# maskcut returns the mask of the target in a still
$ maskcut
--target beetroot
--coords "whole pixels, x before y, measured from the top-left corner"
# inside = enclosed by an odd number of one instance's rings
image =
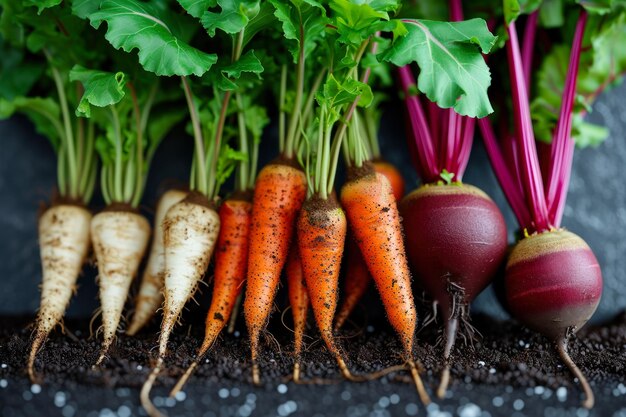
[[[446,362],[438,395],[443,397],[449,378],[449,357],[454,344],[459,324],[468,324],[469,312],[469,304],[489,283],[501,265],[507,250],[507,233],[504,218],[495,203],[480,189],[466,184],[453,183],[446,185],[432,184],[422,186],[404,198],[400,204],[406,236],[406,247],[409,261],[419,283],[437,303],[446,323],[444,358]],[[471,338],[472,327],[468,325],[464,328]]]
[[[526,325],[552,339],[560,339],[581,328],[589,319],[595,311],[600,300],[602,289],[602,275],[597,259],[587,244],[578,235],[559,228],[558,230],[531,235],[521,240],[514,248],[507,263],[505,281],[507,303],[513,315]]]
[[[543,334],[555,342],[558,351],[562,359],[574,375],[578,378],[585,393],[584,407],[591,408],[594,403],[594,395],[585,377],[569,356],[567,344],[568,338],[575,333],[591,318],[599,303],[602,291],[602,275],[597,259],[587,244],[579,236],[563,229],[558,229],[528,236],[521,240],[514,248],[507,263],[505,277],[505,287],[507,303],[514,316],[527,326]]]

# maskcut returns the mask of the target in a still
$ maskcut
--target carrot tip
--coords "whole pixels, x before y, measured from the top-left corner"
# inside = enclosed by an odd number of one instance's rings
[[[32,383],[37,383],[41,382],[41,378],[36,374],[35,367],[35,363],[36,357],[46,338],[46,333],[44,332],[38,331],[32,343],[31,350],[29,356],[27,367],[29,378]]]
[[[257,363],[254,363],[252,366],[252,374],[253,384],[257,386],[260,386],[261,384],[260,373],[259,367]]]
[[[170,392],[169,397],[172,398],[176,396],[182,389],[193,372],[198,365],[198,361],[194,361],[189,367]]]
[[[427,405],[431,403],[431,399],[426,391],[414,361],[412,360],[407,362],[410,369],[411,375],[417,390],[418,394],[423,405]]]
[[[297,384],[301,382],[300,377],[301,370],[300,368],[300,364],[301,363],[297,362],[294,364],[293,375],[293,382]]]

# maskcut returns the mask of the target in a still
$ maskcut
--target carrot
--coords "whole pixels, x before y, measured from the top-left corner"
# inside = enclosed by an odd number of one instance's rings
[[[30,380],[34,383],[39,381],[35,374],[34,365],[37,353],[54,327],[61,321],[76,287],[76,282],[81,270],[90,247],[90,225],[92,217],[91,213],[83,207],[67,204],[53,205],[46,210],[39,220],[39,241],[43,276],[41,290],[41,301],[36,323],[35,330],[27,367]]]
[[[187,193],[181,190],[172,189],[164,193],[159,200],[154,221],[154,229],[150,254],[143,276],[140,288],[135,303],[135,312],[128,330],[127,334],[131,336],[135,335],[140,329],[146,325],[162,304],[163,298],[162,294],[164,275],[164,259],[163,230],[162,223],[168,210],[175,204],[184,199]]]
[[[227,323],[235,305],[236,300],[241,291],[246,272],[248,251],[248,238],[252,205],[249,197],[242,195],[225,201],[219,209],[220,227],[215,255],[214,286],[211,303],[207,314],[205,326],[205,338],[193,362],[171,392],[169,396],[173,396],[181,389],[200,361],[213,344]]]
[[[253,382],[258,385],[260,381],[258,362],[259,337],[267,324],[283,266],[286,261],[293,234],[295,220],[306,195],[306,179],[303,171],[289,160],[279,159],[263,168],[258,176],[255,187],[250,234],[247,280],[244,305],[244,314],[250,338],[253,373]]]
[[[101,365],[114,339],[132,280],[136,275],[150,238],[150,226],[147,220],[140,214],[112,206],[93,217],[91,224],[91,232],[95,254],[98,265],[98,281],[100,289],[100,296],[104,337],[101,353],[95,365]]]
[[[334,329],[337,331],[342,327],[366,291],[371,281],[371,277],[362,256],[359,248],[350,233],[346,241],[346,274],[344,288],[345,299],[336,316],[335,325]]]
[[[345,284],[344,289],[345,299],[336,317],[335,332],[342,328],[345,322],[364,295],[371,281],[371,277],[357,244],[350,235],[346,242],[347,262]],[[374,170],[379,173],[383,174],[389,181],[396,201],[400,201],[404,193],[404,181],[398,169],[393,165],[381,159],[373,161]]]
[[[292,311],[294,326],[294,360],[293,379],[296,383],[300,382],[300,362],[309,304],[310,302],[303,272],[301,259],[299,254],[298,245],[293,245],[290,251],[286,266],[287,285],[288,285],[289,300]]]
[[[315,196],[305,202],[299,216],[297,225],[298,245],[301,256],[302,267],[316,323],[322,337],[330,353],[335,357],[341,372],[346,379],[354,379],[346,364],[334,338],[332,326],[337,303],[338,285],[338,280],[347,229],[347,222],[344,212],[331,194],[326,200]]]
[[[425,391],[412,355],[417,316],[411,289],[411,278],[405,251],[399,214],[389,181],[381,174],[375,172],[371,164],[365,161],[360,168],[354,166],[349,168],[349,180],[341,189],[341,203],[345,210],[356,240],[381,296],[389,321],[400,337],[404,349],[406,360],[423,403],[427,404],[431,401]]]

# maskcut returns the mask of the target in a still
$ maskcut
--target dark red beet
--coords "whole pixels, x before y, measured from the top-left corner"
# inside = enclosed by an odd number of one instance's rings
[[[470,185],[427,185],[419,188],[403,199],[400,205],[407,245],[407,254],[413,270],[422,287],[440,304],[443,314],[450,315],[452,308],[452,297],[450,284],[460,287],[462,294],[461,300],[465,305],[472,301],[489,283],[504,259],[507,248],[507,235],[505,221],[500,211],[493,201],[482,191]]]
[[[595,311],[600,301],[602,290],[602,275],[597,259],[587,244],[578,236],[566,230],[561,229],[532,235],[521,240],[514,248],[509,258],[506,268],[505,282],[507,303],[513,315],[527,326],[545,335],[554,341],[562,359],[581,382],[586,395],[583,405],[588,408],[593,407],[593,394],[584,376],[568,355],[567,350],[567,338],[576,332],[588,321]]]
[[[507,233],[504,218],[495,203],[481,190],[472,185],[425,185],[414,191],[403,199],[399,208],[403,219],[408,259],[419,283],[438,304],[446,322],[446,344],[443,351],[446,362],[438,395],[443,397],[449,377],[449,366],[448,359],[455,340],[459,322],[464,323],[467,319],[469,303],[487,286],[500,267],[507,251]]]

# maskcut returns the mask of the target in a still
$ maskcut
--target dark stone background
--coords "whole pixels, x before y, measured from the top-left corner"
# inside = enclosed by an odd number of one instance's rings
[[[626,106],[623,101],[626,94],[626,84],[600,97],[589,119],[606,125],[610,131],[610,138],[598,148],[581,150],[576,153],[569,195],[563,225],[582,236],[591,246],[599,260],[604,274],[604,292],[601,304],[594,318],[595,322],[607,320],[626,307],[626,290],[622,284],[626,267],[626,194],[622,177],[626,159],[626,144],[623,137],[626,127]],[[0,121],[0,239],[0,315],[34,315],[39,303],[38,287],[41,277],[37,238],[37,214],[41,205],[48,201],[56,181],[55,160],[52,150],[45,139],[36,134],[30,123],[22,117],[15,117],[7,121]],[[170,135],[156,155],[143,201],[145,214],[149,215],[160,192],[171,182],[186,183],[191,152],[191,140],[180,132]],[[391,161],[401,166],[407,180],[407,190],[417,185],[417,179],[410,164],[402,130],[402,112],[393,106],[384,117],[381,137],[383,154]],[[464,180],[483,188],[500,206],[509,224],[511,238],[516,226],[514,218],[495,180],[479,138],[475,144],[470,164]],[[91,315],[98,305],[94,269],[89,266],[81,279],[78,294],[72,302],[68,313],[69,317],[83,317]],[[490,288],[479,297],[473,309],[498,317],[506,317]],[[275,145],[268,139],[264,144],[262,163],[272,157]],[[91,206],[97,210],[104,205],[97,197]],[[269,131],[267,137],[275,137],[274,132]]]

